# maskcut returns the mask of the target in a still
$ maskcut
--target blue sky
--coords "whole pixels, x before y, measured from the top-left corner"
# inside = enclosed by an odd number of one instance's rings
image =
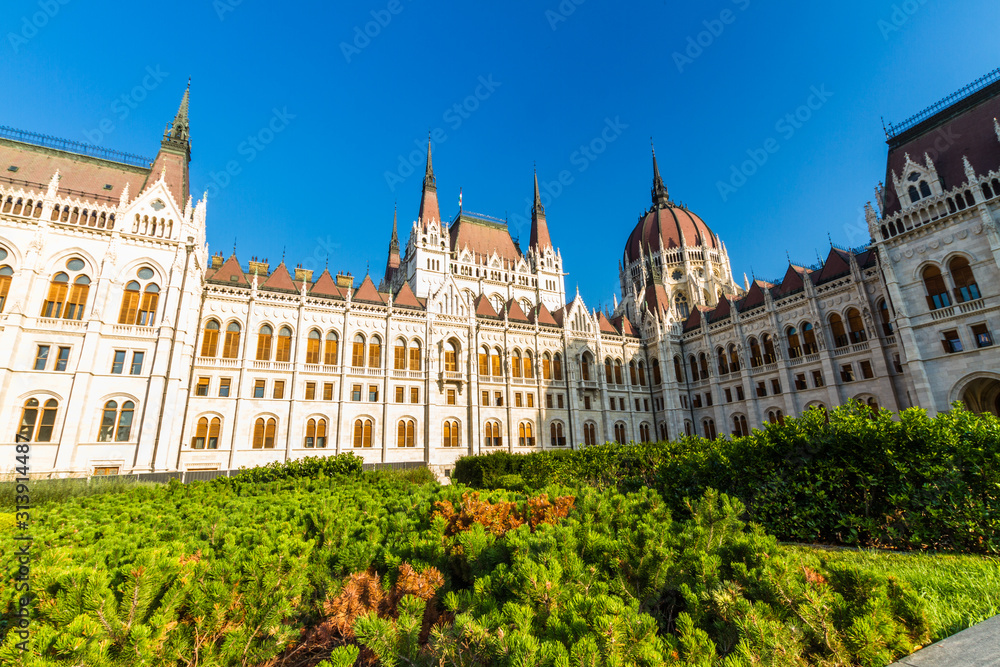
[[[1000,65],[994,27],[1000,23],[1000,4],[983,0],[781,4],[750,0],[614,3],[585,0],[485,3],[396,0],[267,3],[260,0],[187,0],[135,3],[70,0],[6,0],[0,48],[0,124],[153,157],[189,76],[192,80],[193,192],[210,190],[208,238],[212,250],[231,251],[235,237],[242,262],[255,255],[320,269],[329,254],[330,269],[381,276],[396,201],[404,237],[418,211],[425,137],[432,129],[438,138],[434,156],[442,213],[448,219],[457,212],[459,187],[467,210],[510,218],[512,234],[526,245],[529,229],[525,214],[535,162],[551,197],[547,210],[553,242],[563,251],[570,295],[577,285],[590,306],[609,305],[618,288],[617,267],[626,238],[649,203],[651,136],[671,195],[700,215],[727,244],[736,275],[782,276],[788,260],[811,263],[828,248],[827,233],[838,245],[857,246],[867,241],[861,209],[884,174],[886,150],[880,117],[896,123]],[[732,173],[755,155],[759,163],[744,182]]]

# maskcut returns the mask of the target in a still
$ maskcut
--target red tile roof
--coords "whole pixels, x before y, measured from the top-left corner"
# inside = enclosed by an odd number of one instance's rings
[[[423,307],[410,287],[408,282],[404,282],[393,298],[393,305],[407,308],[422,309]]]
[[[498,315],[489,300],[485,295],[479,295],[475,300],[475,312],[476,316],[483,316],[496,318]]]
[[[603,312],[599,314],[598,319],[599,330],[603,333],[614,335],[620,335],[619,331],[615,328],[605,315]]]
[[[561,327],[564,325],[565,315],[565,307],[552,311],[551,310],[551,315],[557,326]]]
[[[519,249],[512,239],[506,224],[486,220],[466,214],[461,214],[457,220],[452,224],[449,230],[452,251],[459,252],[467,248],[479,257],[491,257],[495,251],[502,258],[512,265],[521,259],[522,255]]]
[[[785,275],[780,284],[774,290],[775,296],[779,297],[788,295],[799,291],[804,288],[804,283],[803,274],[806,271],[800,267],[789,265]]]
[[[506,305],[507,314],[509,319],[519,321],[527,322],[529,321],[527,316],[514,298],[510,299]]]
[[[830,252],[821,270],[812,273],[811,276],[815,284],[821,284],[850,273],[849,253],[835,248],[831,248]]]
[[[310,293],[319,296],[327,296],[339,298],[345,298],[344,292],[337,285],[327,269],[325,269],[319,278],[315,281],[310,289]]]
[[[225,261],[219,269],[212,274],[210,281],[243,287],[250,287],[250,283],[247,278],[235,254],[233,254]]]
[[[714,234],[705,222],[698,215],[672,204],[662,208],[654,208],[641,217],[626,243],[624,254],[626,262],[632,262],[641,258],[641,252],[658,251],[662,240],[663,249],[679,248],[683,243],[689,246],[704,245],[711,248],[719,249]]]
[[[296,291],[296,287],[283,261],[282,261],[260,286],[260,289]]]
[[[533,322],[537,320],[537,323],[542,326],[551,326],[556,327],[560,326],[544,304],[540,304],[531,313]]]
[[[370,276],[366,275],[362,283],[353,294],[352,300],[381,304],[385,302],[382,296],[377,290]]]

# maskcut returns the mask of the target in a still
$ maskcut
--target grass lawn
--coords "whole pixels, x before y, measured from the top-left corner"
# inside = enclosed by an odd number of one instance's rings
[[[933,641],[938,641],[1000,613],[1000,558],[992,557],[910,552],[891,552],[868,550],[831,549],[797,546],[788,546],[794,550],[815,552],[827,564],[849,563],[869,571],[892,575],[907,583],[926,601]]]

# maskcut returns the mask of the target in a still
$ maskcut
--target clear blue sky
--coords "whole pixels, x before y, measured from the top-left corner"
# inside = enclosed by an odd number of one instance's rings
[[[828,247],[827,232],[837,244],[855,246],[867,240],[861,210],[884,174],[885,148],[880,116],[896,123],[1000,65],[1000,4],[983,0],[780,4],[751,0],[615,3],[582,0],[488,3],[393,0],[277,3],[258,0],[187,0],[135,3],[74,0],[7,0],[2,21],[0,123],[143,155],[155,156],[164,125],[173,116],[188,77],[192,76],[193,192],[203,192],[232,160],[240,172],[210,196],[208,237],[211,248],[229,253],[237,236],[240,260],[259,254],[276,263],[286,245],[289,265],[322,266],[328,251],[330,268],[363,275],[369,263],[376,282],[383,270],[394,202],[398,200],[403,238],[418,210],[422,165],[407,177],[399,161],[424,144],[429,128],[444,136],[434,153],[442,213],[448,219],[457,211],[459,187],[467,210],[505,217],[526,246],[529,228],[513,216],[525,211],[535,161],[542,182],[569,182],[547,208],[553,242],[563,250],[570,294],[577,284],[591,307],[609,303],[618,289],[617,267],[625,240],[650,200],[649,138],[654,137],[664,179],[672,196],[703,217],[729,248],[735,274],[772,278],[784,273],[786,249],[795,262],[810,263]],[[770,138],[778,148],[741,187],[721,194],[719,184]],[[292,117],[260,152],[245,142],[270,124],[275,109]],[[809,101],[816,107],[798,127],[781,120]],[[110,120],[112,132],[93,132]]]

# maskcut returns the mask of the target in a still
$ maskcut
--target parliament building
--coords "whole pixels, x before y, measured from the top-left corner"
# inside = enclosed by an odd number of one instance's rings
[[[973,411],[1000,412],[1000,165],[1000,69],[887,131],[887,172],[866,212],[871,242],[860,249],[831,248],[825,260],[812,266],[790,265],[780,281],[735,280],[725,243],[697,214],[672,199],[653,154],[651,200],[630,230],[623,210],[620,300],[612,313],[590,310],[578,293],[567,300],[564,266],[536,186],[528,246],[515,242],[503,220],[461,210],[453,220],[442,220],[430,147],[417,216],[403,245],[394,218],[384,276],[365,279],[210,253],[206,242],[207,200],[191,197],[189,90],[152,160],[0,127],[0,462],[0,475],[14,469],[16,443],[28,443],[34,477],[232,469],[309,456],[354,452],[369,462],[422,462],[443,473],[461,456],[502,450],[520,452],[582,447],[595,443],[741,435],[813,408],[831,408],[852,399],[896,411],[918,405],[934,414],[961,400]]]

